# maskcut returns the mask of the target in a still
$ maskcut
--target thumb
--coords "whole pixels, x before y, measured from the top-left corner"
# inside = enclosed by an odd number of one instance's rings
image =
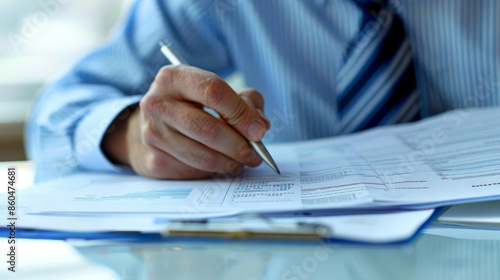
[[[264,99],[260,93],[256,90],[251,88],[247,88],[239,90],[237,92],[242,98],[249,106],[257,111],[264,122],[267,130],[270,129],[271,125],[270,122],[264,113]]]

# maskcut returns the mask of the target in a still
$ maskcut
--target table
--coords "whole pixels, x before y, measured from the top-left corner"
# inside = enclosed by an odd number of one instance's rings
[[[405,245],[393,246],[367,246],[342,244],[327,245],[317,241],[297,242],[215,241],[132,243],[114,243],[103,241],[85,241],[77,240],[67,241],[19,240],[19,272],[6,274],[4,265],[0,273],[0,279],[183,279],[291,279],[454,279],[500,279],[500,231],[484,230],[431,228],[423,232],[415,241]],[[6,242],[4,237],[0,242],[3,255]],[[0,164],[0,172],[3,172],[4,164]]]

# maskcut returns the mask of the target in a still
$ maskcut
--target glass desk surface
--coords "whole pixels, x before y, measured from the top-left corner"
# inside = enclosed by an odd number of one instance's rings
[[[390,246],[374,246],[327,244],[319,242],[248,242],[243,241],[231,242],[178,242],[94,245],[90,246],[76,246],[77,251],[88,260],[94,263],[103,265],[111,269],[118,279],[284,279],[500,279],[500,231],[468,230],[461,229],[439,230],[429,233],[421,234],[418,239],[406,245]]]

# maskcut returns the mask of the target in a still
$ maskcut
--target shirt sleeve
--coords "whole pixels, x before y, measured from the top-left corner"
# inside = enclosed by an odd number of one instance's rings
[[[162,40],[168,40],[190,64],[216,73],[223,77],[233,71],[233,66],[223,39],[217,28],[212,16],[211,1],[153,0],[139,0],[134,5],[125,23],[108,43],[85,57],[72,68],[69,72],[48,88],[39,96],[26,126],[25,140],[28,157],[36,162],[36,182],[70,174],[78,170],[100,170],[126,173],[129,169],[112,164],[101,151],[100,144],[104,134],[116,116],[125,109],[138,102],[147,91],[156,74],[161,67],[170,63],[161,54],[158,43]]]

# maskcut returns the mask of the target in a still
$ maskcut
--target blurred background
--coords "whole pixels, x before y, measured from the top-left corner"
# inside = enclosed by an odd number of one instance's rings
[[[34,100],[43,87],[61,75],[73,64],[84,55],[96,47],[105,43],[113,32],[123,21],[133,0],[22,0],[1,0],[0,5],[0,161],[11,161],[26,160],[23,145],[23,126]]]

